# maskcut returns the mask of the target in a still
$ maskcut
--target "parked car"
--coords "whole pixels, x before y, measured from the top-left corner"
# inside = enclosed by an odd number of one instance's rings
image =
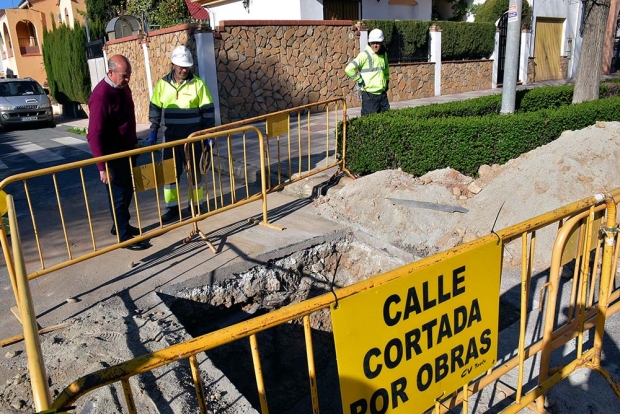
[[[7,127],[35,123],[44,123],[48,125],[53,125],[53,113],[48,90],[43,88],[37,81],[31,78],[6,78],[0,80],[0,125]]]

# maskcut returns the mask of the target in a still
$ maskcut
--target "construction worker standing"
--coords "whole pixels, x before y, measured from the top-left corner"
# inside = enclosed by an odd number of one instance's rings
[[[190,71],[194,63],[190,50],[183,46],[178,46],[172,51],[171,58],[172,68],[171,72],[159,80],[155,85],[149,107],[150,132],[149,143],[153,146],[157,141],[157,135],[160,125],[165,127],[164,134],[164,142],[170,142],[187,138],[191,133],[214,126],[215,122],[213,101],[208,88],[204,81]],[[166,223],[179,218],[179,193],[175,183],[164,185],[164,197],[167,210],[162,216],[162,222]],[[176,161],[176,174],[178,181],[182,178],[185,162],[185,155],[183,145],[174,146],[174,157]],[[199,182],[195,186],[192,197],[196,204],[203,199],[203,189]],[[203,150],[203,142],[197,142],[189,153],[191,158],[194,153],[198,159]],[[164,159],[169,159],[173,157],[172,148],[165,148],[164,153]],[[192,162],[192,168],[196,168],[196,162]],[[202,175],[196,174],[199,181]]]
[[[384,112],[390,109],[389,103],[387,97],[387,92],[389,85],[389,72],[388,59],[384,44],[384,35],[381,30],[376,28],[369,32],[368,41],[369,45],[354,59],[346,66],[345,71],[346,75],[356,81],[357,85],[360,89],[362,98],[362,104],[361,115]]]

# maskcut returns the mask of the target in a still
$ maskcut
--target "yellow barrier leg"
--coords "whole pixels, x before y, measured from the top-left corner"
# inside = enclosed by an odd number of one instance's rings
[[[193,168],[191,168],[191,163],[195,158],[195,153],[193,145],[191,146],[192,150],[192,157],[190,157],[190,146],[187,144],[184,145],[185,158],[186,162],[185,168],[187,176],[189,191],[189,207],[192,218],[196,217],[196,214],[194,204],[194,177],[192,177]],[[199,229],[197,221],[194,221],[192,230],[188,236],[183,241],[185,244],[191,241],[192,238],[197,234],[208,246],[213,253],[217,253],[217,251],[213,245],[208,239],[206,235]],[[177,185],[177,191],[179,191],[178,183]],[[180,202],[180,195],[179,200]]]
[[[12,196],[8,195],[7,200],[9,208],[9,219],[11,232],[13,255],[15,266],[15,272],[18,291],[18,304],[22,321],[26,350],[28,361],[28,367],[35,408],[37,412],[49,409],[51,403],[51,399],[44,362],[43,360],[32,298],[25,266],[15,210]]]
[[[601,273],[599,292],[599,299],[594,341],[594,347],[595,351],[592,363],[596,367],[600,366],[601,354],[602,354],[605,325],[609,300],[609,293],[613,282],[614,274],[611,267],[618,228],[616,221],[616,205],[612,196],[606,196],[605,200],[607,207],[607,218],[606,225],[603,229],[604,241],[604,246]]]

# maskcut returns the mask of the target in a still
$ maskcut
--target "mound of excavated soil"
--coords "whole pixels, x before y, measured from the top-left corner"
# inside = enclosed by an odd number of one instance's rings
[[[422,177],[414,177],[399,170],[381,171],[349,182],[341,190],[316,199],[316,207],[320,215],[338,222],[349,224],[422,257],[454,246],[487,234],[493,229],[499,230],[583,198],[619,187],[620,122],[599,123],[579,131],[566,131],[555,141],[521,156],[503,165],[482,166],[476,181],[450,168],[430,172]],[[424,207],[395,204],[387,199],[399,199],[421,201],[465,208],[467,212],[446,212]],[[539,265],[547,264],[554,236],[537,233],[537,260]],[[507,247],[507,254],[520,255],[520,244]]]

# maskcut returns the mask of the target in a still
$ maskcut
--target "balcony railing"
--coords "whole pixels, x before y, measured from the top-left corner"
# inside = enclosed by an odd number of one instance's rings
[[[40,54],[40,50],[37,38],[33,37],[21,37],[17,39],[20,48],[20,52],[22,55],[31,54]]]

